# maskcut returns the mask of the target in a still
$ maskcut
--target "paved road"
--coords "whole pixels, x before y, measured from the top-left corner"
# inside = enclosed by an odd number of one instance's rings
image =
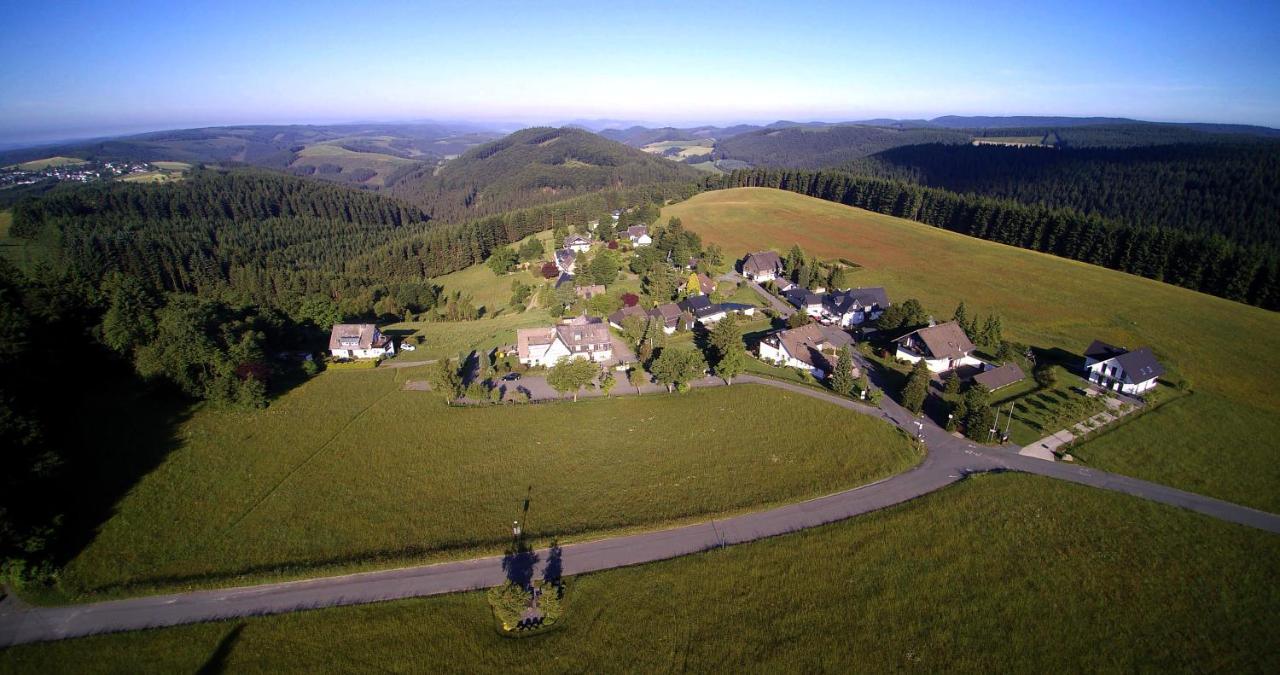
[[[1280,534],[1280,516],[1143,481],[1086,468],[1019,456],[1014,447],[979,447],[911,414],[886,397],[878,409],[799,385],[745,375],[738,381],[774,387],[823,400],[856,412],[885,419],[923,438],[930,452],[916,468],[877,483],[778,508],[677,528],[567,545],[561,550],[562,573],[570,575],[650,562],[782,534],[855,516],[898,504],[948,486],[970,473],[1007,470],[1023,471],[1115,491],[1189,509],[1217,518]],[[25,608],[15,604],[0,605],[0,647],[21,643],[316,608],[367,603],[477,589],[501,584],[505,577],[500,556],[391,570],[221,590],[203,591],[61,607]],[[537,551],[540,567],[549,552]]]
[[[722,280],[731,281],[737,283],[746,283],[759,295],[776,311],[784,318],[790,317],[795,311],[795,307],[771,294],[756,282],[747,279],[736,272],[730,271],[718,277]]]

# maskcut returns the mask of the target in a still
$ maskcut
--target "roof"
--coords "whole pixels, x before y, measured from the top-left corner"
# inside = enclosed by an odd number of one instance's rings
[[[564,240],[564,244],[565,248],[575,245],[590,245],[592,241],[588,238],[580,235],[569,235]]]
[[[555,253],[556,258],[558,263],[571,263],[576,257],[576,253],[570,249],[558,249]]]
[[[716,283],[707,275],[703,273],[697,273],[697,277],[701,292],[706,295],[710,295],[716,288]]]
[[[627,236],[631,238],[638,238],[648,234],[648,228],[644,225],[631,225],[626,230]]]
[[[536,328],[517,329],[517,351],[520,358],[528,358],[530,345],[546,345],[551,343],[555,338],[555,327],[540,327]]]
[[[561,273],[553,286],[557,289],[566,284],[572,285],[574,281],[574,276],[570,274],[566,273]]]
[[[679,307],[688,312],[698,319],[702,319],[717,314],[725,313],[725,309],[719,304],[712,304],[706,295],[694,295],[679,303]]]
[[[992,391],[996,390],[1023,380],[1026,376],[1019,366],[1013,363],[1008,363],[972,376],[974,382],[981,385]]]
[[[555,330],[560,339],[571,349],[576,346],[587,344],[611,344],[611,338],[608,328],[601,319],[584,315],[565,320],[556,326]]]
[[[782,262],[780,257],[775,251],[764,251],[748,254],[743,261],[743,272],[753,274],[767,271],[772,272],[776,272],[782,269]]]
[[[642,319],[647,316],[647,312],[642,308],[637,305],[627,307],[623,307],[608,316],[610,322],[621,326],[626,318],[630,316],[634,316]]]
[[[798,307],[804,307],[822,304],[822,297],[807,288],[796,286],[789,289],[783,293],[784,297],[790,302]]]
[[[1105,361],[1114,359],[1123,372],[1126,381],[1133,384],[1141,383],[1160,376],[1166,372],[1149,348],[1144,347],[1130,351],[1096,340],[1085,351],[1085,356],[1099,361]]]
[[[961,328],[959,324],[953,321],[920,329],[907,334],[897,339],[898,343],[913,336],[917,337],[933,359],[958,359],[973,351],[975,347]]]
[[[848,289],[827,294],[823,304],[833,313],[841,314],[866,308],[876,308],[883,310],[890,305],[887,294],[883,287]]]
[[[649,314],[663,319],[669,322],[679,317],[682,312],[682,308],[675,303],[665,303],[655,307]]]
[[[815,368],[825,370],[830,369],[830,364],[821,353],[822,347],[831,345],[827,336],[820,325],[815,323],[811,323],[800,327],[778,331],[772,335],[785,351],[793,357]]]
[[[389,338],[380,334],[375,324],[336,324],[332,327],[329,345],[329,350],[342,349],[359,349],[364,350],[373,348],[384,347],[389,342]]]

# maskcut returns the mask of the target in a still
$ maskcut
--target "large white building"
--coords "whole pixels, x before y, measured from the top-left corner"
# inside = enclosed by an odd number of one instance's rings
[[[549,327],[517,330],[517,349],[519,361],[523,364],[534,366],[551,366],[563,358],[580,358],[600,362],[608,361],[613,358],[612,339],[607,326],[600,319],[584,316],[579,316]]]
[[[392,340],[380,332],[374,324],[337,324],[332,328],[329,346],[333,358],[338,359],[363,358],[380,358],[394,355],[395,349]]]

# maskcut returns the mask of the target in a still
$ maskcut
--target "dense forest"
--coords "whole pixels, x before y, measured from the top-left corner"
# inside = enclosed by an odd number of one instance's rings
[[[449,222],[457,222],[529,206],[557,201],[605,189],[622,189],[658,183],[694,182],[701,174],[695,169],[657,157],[586,131],[570,128],[529,128],[473,149],[436,170],[425,167],[400,179],[388,190],[391,194],[421,206],[434,218]]]
[[[1271,248],[1233,244],[1220,236],[1157,227],[1129,225],[1068,209],[1058,209],[947,191],[908,183],[852,175],[847,173],[756,169],[736,172],[707,183],[724,187],[769,187],[783,189],[920,222],[975,237],[1026,248],[1115,269],[1271,309],[1280,309],[1280,259]]]
[[[792,127],[767,129],[734,136],[717,142],[714,154],[715,159],[730,159],[742,161],[754,166],[764,166],[813,169],[838,166],[860,158],[900,146],[927,143],[967,143],[970,139],[969,132],[938,129],[896,129],[867,126],[796,126]]]
[[[1027,148],[932,144],[900,147],[852,162],[844,167],[856,174],[902,180],[964,193],[971,193],[1099,215],[1131,225],[1168,227],[1205,234],[1218,233],[1239,244],[1280,244],[1280,142],[1157,145],[1129,148]]]

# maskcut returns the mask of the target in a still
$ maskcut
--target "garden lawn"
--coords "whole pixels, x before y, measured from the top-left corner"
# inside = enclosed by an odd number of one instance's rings
[[[382,326],[382,332],[399,337],[417,334],[424,342],[413,352],[402,351],[395,357],[400,360],[411,361],[444,358],[457,358],[474,350],[488,351],[496,347],[516,345],[516,329],[552,325],[555,320],[545,311],[540,309],[471,321],[443,322],[403,322]]]
[[[423,378],[422,369],[381,369],[324,373],[257,412],[233,412],[204,407],[176,428],[177,447],[120,501],[93,541],[59,574],[61,597],[77,598],[143,592],[156,588],[243,583],[248,578],[275,578],[500,551],[510,536],[510,522],[518,519],[533,538],[569,541],[621,530],[649,528],[808,498],[860,485],[900,472],[919,460],[919,453],[900,431],[884,423],[810,398],[754,385],[740,385],[681,394],[589,400],[531,406],[449,408],[434,393],[402,390],[405,378]]]
[[[23,646],[0,651],[0,672],[349,672],[353,671],[564,672],[1194,672],[1273,673],[1280,669],[1280,566],[1280,537],[1167,506],[1034,476],[1005,474],[972,477],[949,489],[868,516],[755,543],[569,579],[561,628],[536,638],[517,640],[499,637],[484,591]]]
[[[1174,379],[1184,379],[1194,392],[1166,413],[1141,416],[1110,429],[1076,449],[1088,464],[1280,513],[1280,398],[1273,381],[1280,368],[1280,350],[1270,348],[1280,330],[1280,314],[1111,270],[960,235],[926,225],[779,190],[746,188],[708,192],[663,209],[662,220],[675,216],[707,242],[720,244],[730,257],[772,247],[784,252],[795,243],[812,255],[847,258],[864,267],[853,276],[858,286],[884,285],[894,303],[915,296],[936,316],[949,316],[961,299],[967,302],[970,315],[1000,314],[1006,338],[1041,347],[1059,347],[1078,354],[1094,339],[1131,347],[1150,345]]]

